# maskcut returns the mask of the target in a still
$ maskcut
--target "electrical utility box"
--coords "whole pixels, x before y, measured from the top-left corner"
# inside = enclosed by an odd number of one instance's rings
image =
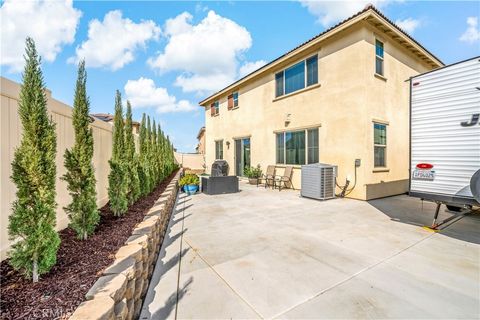
[[[321,200],[325,200],[335,198],[335,179],[337,171],[337,166],[328,164],[318,163],[316,164],[302,165],[301,178],[301,196]]]

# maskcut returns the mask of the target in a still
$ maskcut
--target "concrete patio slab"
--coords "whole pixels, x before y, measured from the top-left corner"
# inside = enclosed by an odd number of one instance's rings
[[[478,318],[480,314],[480,220],[478,215],[468,216],[437,233],[426,230],[420,226],[431,223],[434,206],[406,196],[401,196],[365,202],[347,199],[337,199],[321,202],[300,197],[298,191],[287,190],[280,192],[248,185],[241,182],[241,193],[212,196],[201,194],[190,196],[180,194],[144,304],[140,319],[303,318]],[[442,212],[442,216],[448,216],[449,212]]]

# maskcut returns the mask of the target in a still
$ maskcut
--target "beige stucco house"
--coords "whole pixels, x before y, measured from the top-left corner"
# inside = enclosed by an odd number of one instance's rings
[[[227,160],[230,166],[230,174],[243,175],[244,166],[260,164],[264,171],[268,165],[276,165],[277,173],[281,174],[286,165],[294,165],[293,184],[298,189],[301,184],[301,164],[318,162],[338,165],[338,183],[343,185],[347,177],[355,187],[347,196],[359,199],[371,199],[406,192],[408,187],[409,169],[409,82],[405,81],[412,76],[442,66],[442,62],[373,7],[369,6],[359,13],[331,28],[280,57],[200,102],[205,109],[205,145],[207,173],[214,159],[221,158]],[[355,167],[355,159],[360,159],[360,166]]]

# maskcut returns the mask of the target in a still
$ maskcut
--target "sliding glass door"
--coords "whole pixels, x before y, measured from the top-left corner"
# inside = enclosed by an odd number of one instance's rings
[[[245,138],[243,139],[238,139],[234,140],[235,142],[235,174],[238,176],[244,176],[244,172],[245,168],[251,166],[250,157],[250,140],[249,138]]]

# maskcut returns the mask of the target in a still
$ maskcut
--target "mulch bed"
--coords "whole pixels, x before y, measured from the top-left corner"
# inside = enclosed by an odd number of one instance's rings
[[[33,283],[18,272],[12,269],[6,260],[0,263],[0,275],[1,279],[0,292],[0,319],[63,319],[68,317],[84,299],[85,294],[101,275],[103,270],[114,261],[114,255],[129,237],[136,224],[142,221],[145,214],[154,204],[175,174],[174,173],[166,179],[149,195],[139,200],[129,208],[128,212],[121,217],[114,217],[109,208],[108,204],[101,208],[101,218],[96,232],[85,241],[78,240],[73,230],[69,228],[60,231],[61,244],[58,252],[57,263],[48,274],[41,275],[39,283]]]

